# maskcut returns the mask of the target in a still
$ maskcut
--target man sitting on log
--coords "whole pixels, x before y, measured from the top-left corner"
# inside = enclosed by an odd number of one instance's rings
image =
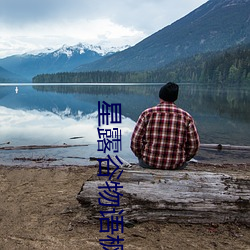
[[[183,169],[187,166],[187,162],[193,158],[197,152],[199,147],[199,136],[193,119],[191,115],[174,104],[178,97],[179,85],[169,82],[160,89],[159,93],[160,103],[156,106],[146,109],[140,116],[134,129],[131,140],[131,149],[136,156],[138,157],[140,166],[144,168],[167,169]]]

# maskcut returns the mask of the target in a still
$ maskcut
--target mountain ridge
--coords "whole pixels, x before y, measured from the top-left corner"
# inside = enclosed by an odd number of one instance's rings
[[[210,0],[182,18],[163,28],[131,47],[119,49],[114,48],[109,51],[104,52],[100,46],[87,45],[80,43],[73,46],[64,45],[60,48],[53,51],[48,49],[48,53],[39,53],[35,55],[25,54],[8,57],[0,60],[0,66],[11,72],[31,78],[39,74],[47,74],[61,72],[75,72],[100,71],[147,71],[161,68],[179,59],[183,59],[201,53],[221,51],[239,44],[245,44],[250,42],[250,0]]]
[[[142,83],[164,83],[168,79],[175,82],[186,82],[212,84],[216,83],[221,86],[238,85],[246,85],[250,83],[250,43],[247,44],[234,46],[220,52],[210,52],[198,54],[184,59],[180,59],[162,68],[159,68],[155,70],[136,72],[101,71],[83,72],[74,72],[38,75],[31,80],[36,83],[64,82],[70,83],[74,82],[81,83]]]
[[[137,71],[155,69],[163,66],[177,59],[188,57],[197,53],[214,51],[218,50],[222,50],[241,43],[246,43],[250,41],[250,19],[249,14],[250,4],[250,0],[210,0],[182,18],[167,26],[141,41],[134,46],[118,53],[113,54],[107,58],[102,58],[94,63],[86,64],[75,69],[77,71],[113,70],[122,71]]]
[[[128,45],[121,47],[103,47],[98,45],[94,45],[79,43],[73,46],[65,45],[55,50],[51,49],[47,49],[47,51],[37,51],[32,53],[26,53],[19,55],[14,55],[4,58],[0,59],[0,66],[7,70],[23,76],[30,79],[34,76],[41,73],[48,73],[65,72],[73,70],[76,67],[84,63],[92,62],[101,58],[117,52],[118,51],[125,49],[129,47]]]
[[[10,83],[22,81],[26,81],[28,79],[23,78],[23,77],[13,73],[14,72],[11,72],[0,66],[0,82],[3,83]]]

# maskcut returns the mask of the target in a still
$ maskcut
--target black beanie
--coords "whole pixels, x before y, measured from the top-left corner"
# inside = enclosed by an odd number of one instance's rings
[[[178,97],[178,93],[179,87],[176,83],[170,82],[168,82],[168,83],[161,87],[160,91],[159,92],[159,97],[163,100],[168,102],[172,102],[176,101]]]

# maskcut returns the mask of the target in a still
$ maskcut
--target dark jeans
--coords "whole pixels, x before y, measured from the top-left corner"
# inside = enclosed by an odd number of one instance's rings
[[[137,159],[139,160],[139,164],[142,168],[149,169],[156,169],[150,166],[146,163],[140,158],[141,159]],[[186,168],[188,164],[186,161],[184,164],[183,162],[183,165],[176,167],[178,168],[172,169],[167,169],[170,170],[182,170]]]

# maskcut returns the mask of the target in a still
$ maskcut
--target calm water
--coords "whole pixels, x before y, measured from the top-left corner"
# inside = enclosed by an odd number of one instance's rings
[[[107,152],[112,155],[117,155],[131,162],[136,162],[136,158],[132,154],[129,147],[131,134],[138,117],[143,110],[158,103],[158,93],[161,85],[107,85],[74,85],[7,85],[1,84],[0,89],[0,146],[37,145],[88,144],[85,146],[72,148],[4,151],[0,149],[0,164],[11,165],[27,165],[27,161],[21,161],[21,158],[35,159],[40,158],[40,164],[45,166],[49,165],[64,165],[71,164],[82,165],[89,164],[89,157],[103,157],[108,155],[97,151],[98,131],[97,133],[98,122],[97,115],[98,101],[105,101],[110,104],[115,103],[121,103],[123,116],[122,123],[111,127],[119,127],[122,131],[122,151],[118,153]],[[215,143],[250,146],[250,88],[217,87],[194,84],[181,84],[179,98],[176,104],[190,113],[195,119],[202,143]],[[250,162],[250,151],[227,151],[219,152],[215,150],[207,150],[201,149],[195,159],[202,162]],[[28,165],[37,164],[32,161],[28,161]],[[48,159],[55,159],[55,161],[45,161]],[[16,93],[16,86],[18,86],[18,93]]]

